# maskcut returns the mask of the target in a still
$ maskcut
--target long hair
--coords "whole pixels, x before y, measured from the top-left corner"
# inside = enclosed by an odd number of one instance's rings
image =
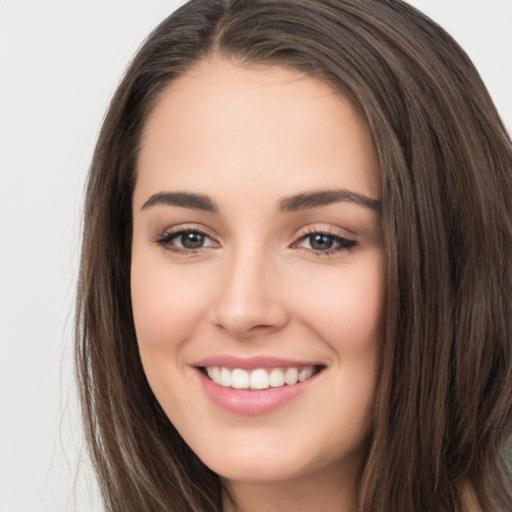
[[[512,430],[512,145],[487,91],[470,60],[452,38],[431,20],[400,0],[190,0],[159,25],[137,53],[112,100],[99,137],[87,182],[82,254],[77,297],[76,365],[87,440],[107,512],[218,512],[221,508],[221,480],[189,449],[162,410],[149,387],[139,357],[130,301],[131,213],[138,150],[145,121],[167,85],[202,60],[214,56],[249,64],[265,63],[294,68],[324,81],[353,102],[369,124],[380,163],[385,254],[384,319],[380,373],[370,442],[360,481],[358,512],[463,511],[461,489],[469,485],[484,511],[502,511],[511,505],[510,472],[503,455]]]

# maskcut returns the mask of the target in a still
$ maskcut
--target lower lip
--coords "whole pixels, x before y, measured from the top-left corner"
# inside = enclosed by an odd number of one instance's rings
[[[291,401],[305,391],[309,386],[318,376],[320,372],[306,380],[290,386],[287,385],[274,388],[269,388],[262,390],[243,390],[225,387],[215,383],[207,377],[199,370],[197,370],[202,385],[206,393],[211,400],[219,406],[226,410],[237,414],[254,416],[271,412],[283,406]]]

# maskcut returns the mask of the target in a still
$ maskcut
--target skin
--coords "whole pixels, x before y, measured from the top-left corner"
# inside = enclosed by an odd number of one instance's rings
[[[148,119],[139,156],[133,207],[133,235],[131,284],[134,319],[142,362],[152,390],[178,431],[206,465],[219,474],[241,511],[352,510],[358,475],[364,455],[365,442],[371,428],[381,334],[381,310],[383,249],[379,212],[347,200],[295,211],[280,211],[281,199],[300,193],[343,189],[378,202],[380,196],[378,163],[368,127],[349,101],[332,91],[325,83],[295,71],[273,66],[248,66],[211,57],[169,85]],[[246,357],[263,355],[324,364],[324,369],[300,396],[271,412],[251,416],[225,411],[205,394],[193,362],[219,353]],[[207,195],[219,207],[217,212],[155,202],[148,206],[148,199],[162,192],[183,192]],[[183,247],[181,235],[170,236],[178,230],[205,232],[204,246],[193,250]],[[313,250],[314,232],[326,232],[334,250]],[[350,250],[338,244],[336,236],[357,242]],[[223,510],[233,510],[226,494]]]

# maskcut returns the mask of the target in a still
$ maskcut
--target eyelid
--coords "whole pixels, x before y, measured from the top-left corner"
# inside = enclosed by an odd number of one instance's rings
[[[170,251],[182,255],[191,256],[200,254],[206,250],[213,248],[217,248],[221,245],[216,236],[211,234],[210,229],[196,224],[181,224],[166,229],[153,239],[153,242]],[[355,249],[360,244],[357,240],[344,236],[330,226],[309,225],[295,236],[293,243],[288,246],[291,248],[301,250],[313,255],[323,257],[330,256]],[[172,240],[185,233],[197,233],[209,239],[214,243],[194,248],[187,248],[171,244]],[[335,247],[316,249],[312,247],[301,247],[301,244],[310,237],[316,235],[323,235],[334,240]]]
[[[296,240],[300,240],[310,235],[319,234],[323,234],[325,235],[348,240],[356,241],[354,238],[355,234],[350,231],[346,229],[336,228],[330,225],[320,224],[316,224],[312,225],[309,225],[301,229],[298,233],[295,238]]]
[[[165,229],[161,229],[156,237],[157,238],[173,234],[178,234],[182,232],[195,232],[203,234],[217,241],[217,237],[212,231],[212,230],[200,224],[192,223],[186,223],[184,224],[179,224],[171,226],[167,226]]]
[[[182,224],[168,228],[164,230],[152,240],[155,243],[172,252],[189,255],[197,254],[207,248],[213,247],[211,245],[194,249],[190,249],[179,247],[171,246],[170,243],[173,238],[177,237],[181,234],[188,233],[197,233],[202,235],[213,241],[216,246],[220,246],[220,244],[216,237],[210,231],[210,230],[202,226],[198,226],[197,224]]]
[[[303,250],[318,256],[332,256],[338,253],[342,253],[346,251],[351,251],[359,245],[359,242],[353,238],[349,238],[337,232],[331,227],[314,225],[306,227],[296,238],[290,247]],[[323,235],[332,238],[339,243],[338,247],[322,250],[316,250],[318,249],[300,247],[299,244],[313,235]]]

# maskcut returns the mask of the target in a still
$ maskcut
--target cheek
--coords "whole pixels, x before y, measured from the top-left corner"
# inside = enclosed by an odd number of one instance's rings
[[[322,276],[318,274],[309,282],[304,284],[308,292],[300,294],[294,294],[297,298],[297,309],[301,311],[304,323],[308,324],[316,332],[336,351],[341,350],[348,352],[355,351],[375,350],[381,335],[382,283],[382,274],[380,254],[369,254],[367,264],[353,266],[341,267]]]
[[[196,274],[191,276],[185,266],[168,265],[160,254],[160,261],[156,261],[142,252],[138,254],[135,250],[132,259],[131,282],[132,308],[140,353],[147,373],[151,372],[152,359],[157,365],[159,360],[178,359],[179,349],[190,337],[199,320],[205,316],[206,281]]]
[[[181,385],[182,371],[188,369],[183,359],[184,349],[196,330],[200,321],[205,316],[206,280],[193,277],[184,267],[167,265],[165,258],[151,261],[146,252],[139,256],[135,251],[132,258],[131,287],[133,316],[141,361],[149,384],[161,405],[167,413],[173,411],[175,416],[181,417],[186,415],[180,404],[191,403],[190,390]]]
[[[332,441],[332,446],[359,445],[371,427],[374,401],[378,375],[380,347],[382,335],[382,277],[380,257],[373,260],[374,264],[340,268],[338,273],[319,283],[303,305],[308,311],[308,324],[329,347],[332,358],[332,379],[330,383],[331,396],[324,395],[321,407],[326,410],[331,409],[333,415],[332,428],[324,435]],[[333,408],[332,398],[336,396],[336,407]],[[341,430],[335,426],[342,426]]]

